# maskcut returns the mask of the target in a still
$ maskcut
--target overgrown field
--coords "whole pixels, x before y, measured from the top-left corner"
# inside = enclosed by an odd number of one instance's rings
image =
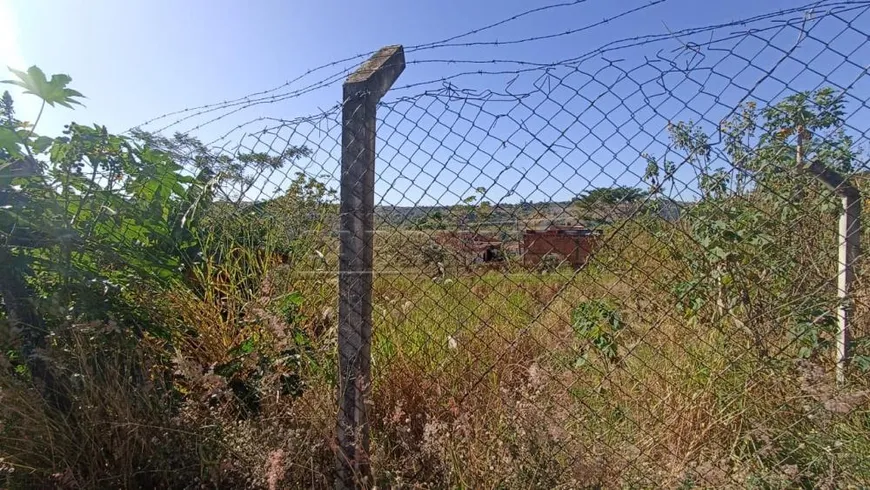
[[[746,487],[777,488],[862,485],[870,479],[867,385],[859,376],[847,393],[834,388],[831,355],[801,360],[795,350],[762,360],[751,351],[753,339],[729,326],[707,330],[674,313],[668,297],[591,267],[572,278],[569,269],[547,274],[494,272],[444,279],[381,276],[376,283],[373,404],[372,409],[373,462],[377,486],[484,488],[547,487]],[[242,341],[226,339],[224,345],[239,345],[210,357],[201,344],[176,347],[174,357],[161,359],[170,347],[154,338],[138,342],[109,324],[72,325],[49,355],[72,377],[74,405],[62,416],[22,380],[4,380],[4,459],[10,484],[28,486],[37,482],[65,485],[186,486],[192,482],[269,487],[329,486],[334,463],[332,443],[337,385],[334,321],[319,326],[335,298],[324,295],[322,300],[301,300],[300,310],[312,308],[294,330],[275,335],[272,316],[243,330]],[[220,322],[219,304],[196,301],[172,305],[185,320],[211,332]],[[265,302],[270,306],[303,288],[287,287]]]
[[[758,111],[751,103],[738,110],[726,149],[752,179],[750,184],[712,165],[710,140],[690,122],[671,126],[672,145],[703,172],[696,199],[673,220],[658,212],[673,185],[673,161],[649,155],[645,191],[633,193],[632,214],[603,224],[600,248],[586,266],[576,271],[555,263],[530,271],[511,255],[501,265],[471,265],[431,238],[433,230],[410,223],[400,229],[385,226],[376,233],[371,418],[373,488],[858,488],[870,485],[870,429],[867,279],[861,271],[854,299],[855,355],[844,386],[834,382],[836,238],[837,200],[795,164],[795,154],[814,155],[836,172],[854,173],[859,156],[847,134],[822,136],[823,130],[841,126],[842,101],[824,88]],[[322,488],[332,487],[336,460],[337,322],[336,200],[333,190],[301,174],[277,198],[242,204],[238,192],[253,185],[252,172],[289,166],[311,154],[302,146],[277,155],[251,153],[222,158],[188,135],[166,137],[140,132],[126,138],[74,123],[61,138],[43,138],[15,117],[10,100],[3,114],[0,193],[2,326],[0,370],[0,485],[10,488]],[[45,101],[73,103],[76,95],[61,91],[70,80],[31,73],[26,81]],[[441,229],[467,227],[472,206],[465,202],[440,221]],[[749,129],[766,134],[746,149]],[[799,141],[779,130],[784,124],[803,136]]]

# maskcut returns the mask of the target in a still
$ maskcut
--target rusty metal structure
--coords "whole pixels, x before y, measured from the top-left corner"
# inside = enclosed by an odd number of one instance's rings
[[[581,226],[567,227],[551,226],[544,230],[526,230],[523,235],[523,248],[522,253],[524,265],[531,268],[536,267],[546,256],[555,256],[569,264],[576,269],[580,268],[586,264],[594,251],[599,240],[600,234],[597,230],[592,230]]]

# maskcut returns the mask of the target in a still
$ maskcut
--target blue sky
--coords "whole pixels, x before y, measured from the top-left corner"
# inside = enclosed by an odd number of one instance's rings
[[[72,86],[87,95],[86,108],[49,110],[40,125],[41,133],[57,133],[67,121],[98,122],[118,133],[167,112],[233,99],[281,85],[316,66],[396,43],[412,46],[447,38],[559,0],[531,1],[388,0],[367,2],[315,1],[66,1],[0,0],[0,64],[21,68],[36,64],[49,73],[64,72],[74,77]],[[639,150],[667,139],[652,132],[683,110],[714,122],[718,110],[687,93],[661,105],[658,119],[639,116],[654,103],[647,101],[632,106],[617,86],[603,87],[579,73],[601,70],[603,61],[597,58],[555,74],[579,99],[567,92],[520,104],[494,101],[460,109],[441,98],[420,97],[420,93],[437,85],[408,89],[391,94],[382,127],[378,193],[386,202],[451,202],[478,185],[491,188],[490,200],[563,198],[584,187],[614,183],[637,183]],[[396,87],[462,72],[469,66],[443,63],[438,60],[522,60],[544,63],[573,57],[617,39],[727,22],[804,3],[799,0],[667,1],[588,0],[527,16],[458,42],[504,41],[563,32],[610,18],[635,7],[655,5],[576,34],[529,43],[409,51],[409,65]],[[303,96],[254,107],[198,128],[208,117],[186,121],[169,129],[192,130],[208,141],[253,118],[268,117],[289,119],[319,112],[336,104],[340,97],[340,82]],[[311,165],[334,175],[337,155],[324,136],[312,135],[315,125],[283,138],[297,142],[322,143]],[[542,141],[536,142],[507,127],[486,132],[487,117],[500,111],[527,123],[526,133],[537,133]],[[461,88],[502,91],[514,75],[461,77],[454,82]],[[659,49],[679,48],[679,41],[612,54],[635,67]],[[311,74],[283,90],[300,87],[355,64],[356,60]],[[748,88],[760,74],[741,71],[740,60],[717,63],[731,71],[726,77],[744,76]],[[20,118],[32,119],[37,106],[17,96]],[[522,74],[513,89],[534,87],[541,73]],[[826,58],[813,58],[812,45],[792,56],[821,65]],[[250,128],[263,129],[267,122],[256,122],[230,135],[243,140]],[[605,70],[595,76],[612,84],[619,80],[618,72]],[[267,194],[287,179],[279,174],[269,178]],[[561,155],[557,149],[560,130],[563,140],[576,148]],[[853,55],[855,66],[867,66],[866,51]],[[695,93],[715,85],[708,72]],[[833,40],[839,24],[817,31]],[[461,118],[472,113],[479,118],[463,129]],[[856,70],[839,67],[843,84]],[[760,60],[776,61],[776,52],[758,54]],[[166,118],[150,128],[155,129],[178,118]],[[502,69],[509,65],[484,65],[479,69]],[[395,101],[401,95],[417,97],[408,102]],[[776,42],[785,47],[790,41],[784,37]],[[597,103],[607,110],[589,110]],[[753,51],[743,43],[737,50]],[[739,89],[730,95],[739,101]],[[624,94],[636,93],[627,85]]]

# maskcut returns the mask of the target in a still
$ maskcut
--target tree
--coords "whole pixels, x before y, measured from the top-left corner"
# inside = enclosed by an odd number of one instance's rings
[[[201,180],[220,183],[221,198],[241,203],[258,179],[271,170],[279,170],[287,164],[311,155],[311,150],[305,146],[287,145],[280,153],[252,152],[244,152],[235,154],[217,153],[213,151],[195,137],[182,133],[176,133],[169,138],[137,128],[131,131],[133,138],[142,142],[148,147],[167,153],[178,163],[185,167],[199,170]]]
[[[14,106],[12,97],[8,91],[4,91],[2,97],[0,100],[0,122],[3,126],[11,128],[16,124]]]
[[[615,186],[611,187],[597,188],[587,191],[574,199],[575,202],[585,205],[612,205],[622,203],[630,203],[638,201],[646,197],[648,193],[640,189],[628,186]]]
[[[61,137],[52,138],[36,134],[39,115],[33,125],[16,120],[13,99],[5,93],[0,110],[0,263],[4,264],[0,285],[5,322],[12,332],[13,345],[2,346],[20,353],[21,366],[44,385],[47,398],[60,409],[68,404],[39,350],[45,346],[47,334],[69,323],[111,320],[163,336],[162,325],[157,325],[136,299],[163,284],[173,284],[184,280],[183,271],[198,249],[194,230],[202,210],[212,203],[210,191],[218,184],[190,176],[171,148],[161,147],[159,138],[141,140],[112,134],[102,125],[69,124]],[[46,106],[73,107],[83,95],[67,87],[72,78],[58,73],[48,79],[38,67],[32,67],[26,72],[12,70],[17,79],[8,81],[42,100],[40,115]],[[204,150],[196,139],[186,138],[183,142]]]
[[[773,339],[784,330],[805,358],[817,354],[828,345],[824,333],[833,331],[834,290],[828,276],[836,262],[833,233],[839,202],[817,179],[807,173],[802,163],[812,161],[841,174],[849,174],[858,155],[851,136],[843,130],[844,105],[842,96],[828,87],[811,92],[800,92],[759,110],[755,102],[747,102],[720,124],[722,147],[714,147],[705,131],[692,121],[668,125],[673,151],[682,154],[682,162],[645,155],[648,162],[646,177],[653,193],[661,194],[676,170],[687,165],[695,170],[699,199],[684,213],[690,243],[677,251],[693,272],[692,278],[674,288],[683,310],[695,316],[711,305],[715,323],[725,319],[749,334],[758,357],[767,357]]]
[[[447,221],[443,213],[439,210],[435,210],[430,213],[427,213],[414,222],[414,228],[418,230],[443,230],[447,229]]]
[[[14,105],[11,95],[5,91],[0,102],[0,164],[0,260],[4,270],[0,277],[0,296],[3,300],[5,319],[17,343],[25,363],[19,365],[42,384],[44,396],[55,408],[65,410],[69,407],[70,400],[49,368],[46,360],[37,354],[37,349],[42,346],[46,332],[44,315],[37,311],[37,297],[30,279],[40,272],[37,259],[46,257],[46,250],[40,246],[60,238],[51,226],[42,226],[44,215],[56,212],[58,206],[43,202],[43,198],[52,193],[51,184],[43,179],[42,166],[35,156],[45,153],[54,140],[38,136],[34,132],[45,105],[61,105],[67,107],[77,103],[81,94],[65,86],[71,81],[67,75],[54,75],[49,81],[37,67],[32,67],[26,72],[11,70],[19,80],[8,80],[1,82],[20,86],[29,94],[39,97],[42,101],[40,112],[32,126],[16,119]]]

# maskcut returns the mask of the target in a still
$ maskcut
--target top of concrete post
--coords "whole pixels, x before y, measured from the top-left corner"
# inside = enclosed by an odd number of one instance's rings
[[[847,178],[832,170],[823,164],[816,161],[811,161],[803,167],[819,179],[824,184],[838,195],[842,197],[860,197],[860,193],[858,189],[849,182]]]
[[[386,93],[405,68],[404,51],[402,45],[392,45],[381,48],[348,77],[343,85],[345,98],[357,95],[361,92],[365,92],[376,100],[380,100]]]

